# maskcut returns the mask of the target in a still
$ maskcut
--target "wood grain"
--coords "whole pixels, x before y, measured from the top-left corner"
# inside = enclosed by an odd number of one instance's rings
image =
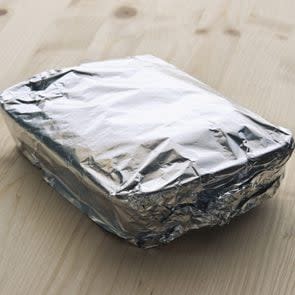
[[[249,213],[235,220],[228,226],[192,232],[165,247],[149,250],[138,249],[102,230],[56,193],[42,180],[40,171],[30,165],[16,150],[2,118],[0,119],[0,294],[157,294],[266,294],[295,294],[295,159],[290,159],[285,180],[278,196]],[[0,0],[0,88],[3,89],[42,70],[72,65],[85,61],[106,59],[138,54],[153,54],[167,60],[214,87],[237,102],[255,111],[269,120],[295,131],[295,0],[185,0],[130,0],[126,1],[104,0]]]

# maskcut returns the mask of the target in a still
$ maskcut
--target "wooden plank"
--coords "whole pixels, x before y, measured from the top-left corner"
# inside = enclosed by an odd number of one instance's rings
[[[294,157],[289,161],[285,180],[278,196],[249,213],[235,220],[228,226],[193,232],[162,248],[147,250],[138,249],[102,230],[56,193],[42,180],[40,171],[33,167],[15,150],[13,142],[4,124],[4,119],[0,118],[0,294],[212,294],[295,294],[295,194]],[[214,87],[237,102],[257,112],[273,122],[295,131],[294,109],[295,79],[295,2],[291,0],[231,0],[152,0],[148,1],[138,0],[121,1],[109,0],[53,0],[49,1],[27,0],[0,0],[0,85],[2,89],[37,72],[50,68],[68,66],[84,61],[106,59],[138,54],[153,54],[169,61]]]

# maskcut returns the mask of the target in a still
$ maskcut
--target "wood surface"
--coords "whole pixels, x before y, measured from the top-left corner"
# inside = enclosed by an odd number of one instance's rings
[[[136,294],[145,295],[170,294],[225,294],[294,295],[295,289],[295,156],[289,161],[285,179],[278,196],[226,226],[192,232],[166,246],[149,250],[139,249],[104,231],[55,192],[42,180],[41,173],[18,153],[1,116],[0,117],[0,294]],[[73,65],[86,61],[107,59],[139,54],[153,54],[170,62],[212,86],[236,102],[253,110],[272,122],[295,131],[295,0],[156,0],[0,0],[0,90],[43,70]]]

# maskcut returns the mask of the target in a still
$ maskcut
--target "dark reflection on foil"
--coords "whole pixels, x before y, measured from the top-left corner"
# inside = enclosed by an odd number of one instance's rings
[[[32,163],[43,170],[45,180],[61,194],[103,228],[139,246],[150,247],[169,242],[192,229],[228,223],[232,218],[249,210],[275,194],[283,177],[284,167],[295,146],[290,131],[273,125],[255,114],[230,102],[204,84],[167,63],[152,56],[139,56],[124,59],[85,64],[76,67],[45,72],[4,91],[1,96],[1,103],[8,126],[19,148]]]

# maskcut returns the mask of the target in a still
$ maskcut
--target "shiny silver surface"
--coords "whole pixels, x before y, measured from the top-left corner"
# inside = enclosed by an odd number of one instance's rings
[[[271,124],[255,114],[230,102],[199,81],[160,59],[150,56],[139,56],[130,58],[85,64],[76,67],[45,72],[4,91],[0,99],[9,128],[19,148],[32,163],[43,170],[45,180],[61,194],[105,229],[139,246],[150,247],[169,242],[190,230],[206,226],[223,225],[232,218],[247,211],[273,195],[277,189],[283,176],[284,166],[294,148],[294,142],[289,131]]]

